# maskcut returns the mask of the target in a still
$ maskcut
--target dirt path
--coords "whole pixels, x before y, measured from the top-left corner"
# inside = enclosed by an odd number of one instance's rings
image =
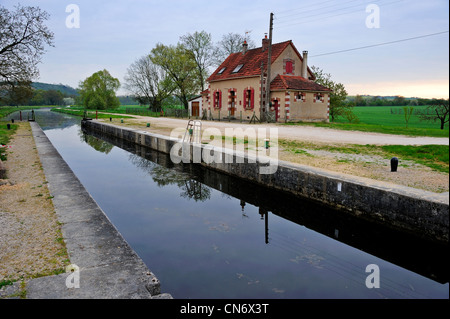
[[[284,139],[290,139],[300,141],[311,141],[327,143],[361,144],[362,145],[370,144],[375,145],[428,145],[432,144],[443,145],[449,145],[449,138],[423,137],[415,137],[399,135],[354,131],[348,131],[309,126],[289,126],[281,124],[251,124],[221,121],[222,122],[202,121],[202,128],[218,128],[224,133],[225,128],[234,128],[239,127],[245,130],[247,128],[255,128],[262,127],[277,128],[278,132],[278,137]],[[188,121],[187,119],[160,118],[137,116],[133,115],[134,119],[125,119],[123,123],[145,127],[146,123],[150,123],[154,131],[158,131],[162,134],[169,135],[172,130],[176,128],[185,129]],[[121,119],[112,119],[117,123]]]
[[[68,261],[67,255],[57,219],[35,145],[30,126],[28,122],[22,122],[12,139],[5,164],[8,179],[0,181],[0,281],[23,279],[57,273],[65,267]]]

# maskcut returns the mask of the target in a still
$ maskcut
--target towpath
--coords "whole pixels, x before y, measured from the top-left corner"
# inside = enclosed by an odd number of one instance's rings
[[[266,124],[253,124],[222,121],[202,121],[202,128],[219,128],[224,133],[225,128],[234,128],[239,127],[243,129],[261,127],[278,128],[278,138],[321,143],[341,143],[345,144],[398,145],[449,145],[449,138],[425,137],[416,137],[400,135],[367,132],[338,130],[334,129],[302,125]],[[144,127],[146,123],[150,123],[153,131],[157,130],[161,134],[169,135],[172,130],[178,128],[185,129],[188,121],[187,119],[159,118],[140,116],[133,116],[133,119],[126,119],[126,122]]]

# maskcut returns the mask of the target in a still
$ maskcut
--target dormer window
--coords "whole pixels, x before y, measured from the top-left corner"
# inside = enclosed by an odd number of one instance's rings
[[[226,67],[223,67],[223,68],[219,70],[218,74],[221,74],[225,71]]]
[[[232,73],[236,73],[240,71],[242,68],[244,64],[241,64],[237,66],[236,67],[232,72]]]

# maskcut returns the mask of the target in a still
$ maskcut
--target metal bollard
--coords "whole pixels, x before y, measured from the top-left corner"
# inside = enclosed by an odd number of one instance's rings
[[[391,172],[395,172],[397,171],[398,163],[398,159],[397,157],[393,157],[390,161],[391,165]]]

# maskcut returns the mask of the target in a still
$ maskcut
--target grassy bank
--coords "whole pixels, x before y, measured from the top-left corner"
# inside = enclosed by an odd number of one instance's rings
[[[329,123],[287,123],[283,125],[309,125],[344,130],[348,130],[389,134],[413,136],[449,137],[449,127],[448,122],[442,131],[438,122],[428,121],[421,121],[417,111],[422,111],[427,107],[423,106],[418,106],[414,107],[414,112],[406,125],[405,117],[403,111],[403,107],[397,106],[388,107],[354,107],[354,114],[358,116],[359,123],[348,123],[344,118],[338,118],[335,122]]]
[[[106,114],[101,112],[110,112],[107,110],[104,111],[100,111],[96,113],[96,111],[88,111],[87,114],[88,117],[93,118],[103,119],[108,118],[130,118],[132,117],[120,114]],[[67,114],[83,117],[84,115],[84,109],[68,108],[53,108],[52,111]]]
[[[0,109],[0,119],[4,118],[5,117],[14,112],[21,111],[26,111],[34,109],[47,108],[53,108],[56,106],[1,106]],[[23,114],[24,118],[26,117],[26,114]]]

